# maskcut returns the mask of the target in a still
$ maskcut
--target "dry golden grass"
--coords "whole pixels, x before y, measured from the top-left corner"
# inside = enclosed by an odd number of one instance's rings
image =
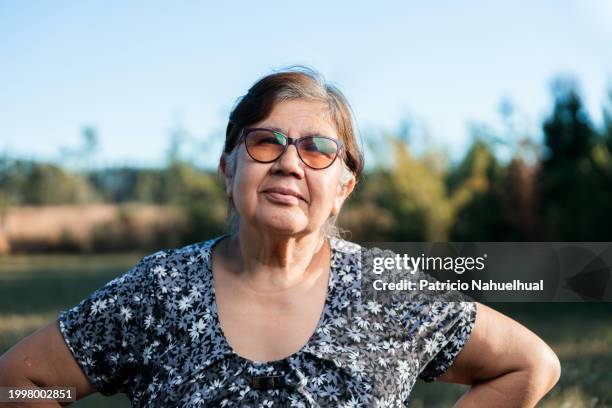
[[[22,249],[34,249],[45,250],[59,248],[68,245],[82,249],[91,248],[96,238],[96,234],[105,233],[112,239],[112,234],[119,234],[128,229],[133,239],[147,240],[153,234],[172,229],[180,220],[179,215],[170,207],[136,203],[120,205],[101,204],[45,206],[27,206],[8,209],[0,218],[0,254]]]
[[[10,333],[27,333],[32,332],[57,318],[56,314],[50,314],[44,313],[42,314],[16,314],[0,315],[0,335],[4,335]]]
[[[38,207],[32,206],[17,207],[9,209],[6,216],[4,231],[9,241],[43,237],[51,241],[60,239],[63,230],[70,231],[77,238],[85,237],[92,225],[111,221],[118,217],[118,209],[117,205],[95,204],[93,205],[67,205]]]

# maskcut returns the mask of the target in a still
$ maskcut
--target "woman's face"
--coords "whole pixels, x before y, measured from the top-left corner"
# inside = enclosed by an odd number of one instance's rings
[[[339,156],[329,168],[318,170],[312,169],[302,162],[294,146],[290,145],[280,158],[270,163],[260,163],[253,160],[246,151],[245,144],[241,143],[237,148],[235,174],[227,173],[232,170],[223,165],[226,181],[227,192],[231,194],[242,223],[246,223],[254,228],[284,235],[317,232],[331,214],[336,214],[354,186],[354,179],[345,187],[340,186],[342,160]],[[277,129],[290,138],[297,138],[314,134],[338,138],[330,118],[326,105],[320,102],[304,100],[292,100],[277,104],[267,118],[248,127],[269,128]],[[280,193],[279,189],[289,190],[300,196]]]

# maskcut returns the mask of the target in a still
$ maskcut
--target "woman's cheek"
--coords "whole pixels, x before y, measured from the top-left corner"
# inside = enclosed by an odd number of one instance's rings
[[[234,185],[234,202],[239,212],[243,217],[253,213],[257,203],[256,187],[251,181],[246,178],[238,177]]]
[[[327,191],[320,192],[323,194],[316,194],[316,199],[311,202],[311,209],[315,211],[316,217],[320,220],[326,220],[330,214],[333,204],[334,196],[333,191],[326,189]]]

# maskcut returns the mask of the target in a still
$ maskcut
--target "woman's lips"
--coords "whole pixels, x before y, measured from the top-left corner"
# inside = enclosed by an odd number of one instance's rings
[[[278,204],[290,205],[294,205],[298,204],[300,200],[306,201],[302,195],[296,190],[292,188],[278,186],[266,188],[262,193],[271,201]]]
[[[293,195],[289,194],[282,193],[274,191],[265,191],[264,194],[270,201],[281,204],[298,204],[300,200],[299,198]]]

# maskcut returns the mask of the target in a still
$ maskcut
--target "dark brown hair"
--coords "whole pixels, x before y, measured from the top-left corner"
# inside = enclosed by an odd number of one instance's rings
[[[347,167],[358,181],[363,169],[363,156],[356,139],[351,108],[343,94],[334,86],[327,83],[321,75],[313,69],[302,67],[294,67],[265,76],[256,82],[245,95],[240,98],[231,113],[227,127],[224,149],[224,154],[229,155],[237,145],[242,129],[266,118],[277,103],[289,100],[302,99],[320,101],[327,104],[331,118],[340,139],[344,145],[343,160]]]

